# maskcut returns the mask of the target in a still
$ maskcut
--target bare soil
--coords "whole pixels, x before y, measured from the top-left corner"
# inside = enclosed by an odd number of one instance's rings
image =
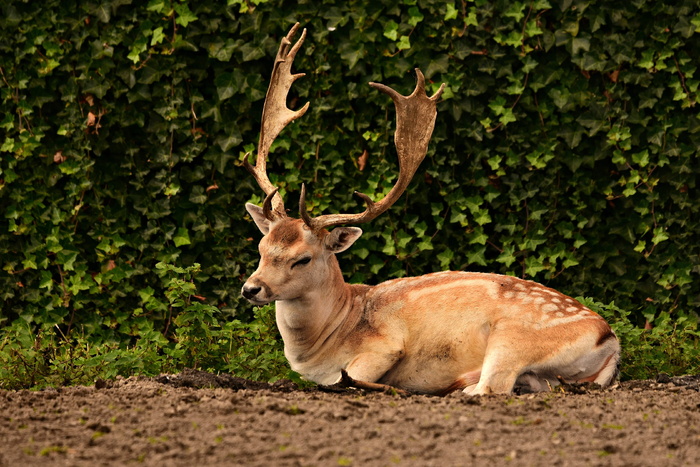
[[[547,393],[502,396],[468,397],[458,393],[445,397],[401,396],[350,389],[338,392],[318,389],[300,390],[291,381],[274,384],[256,383],[228,376],[189,371],[178,375],[99,381],[93,387],[68,387],[35,391],[0,391],[0,466],[156,465],[161,466],[240,465],[263,466],[393,466],[496,465],[627,466],[700,466],[700,375],[672,378],[662,375],[657,380],[624,382],[605,391],[593,386],[569,386]]]

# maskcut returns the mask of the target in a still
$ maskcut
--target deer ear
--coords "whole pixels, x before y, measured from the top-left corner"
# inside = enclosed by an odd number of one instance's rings
[[[355,227],[340,227],[332,230],[324,239],[325,246],[333,253],[339,253],[349,248],[362,234],[362,229]]]
[[[259,229],[263,234],[263,235],[267,235],[270,229],[270,225],[271,223],[265,216],[262,208],[258,206],[251,203],[246,203],[245,207],[247,211],[251,216]]]

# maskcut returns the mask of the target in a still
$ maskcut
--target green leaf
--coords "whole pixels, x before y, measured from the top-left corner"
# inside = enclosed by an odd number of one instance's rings
[[[510,268],[511,265],[515,262],[517,258],[515,256],[514,252],[514,248],[512,245],[508,245],[499,255],[496,259],[497,262],[504,264],[506,268]]]
[[[167,12],[169,3],[165,0],[150,0],[146,8],[149,11],[154,11],[158,13],[162,14]]]
[[[464,23],[465,27],[472,26],[479,26],[479,25],[477,17],[477,12],[476,8],[472,7],[467,15],[464,20]]]
[[[140,37],[135,41],[130,50],[130,52],[126,57],[136,64],[140,61],[140,54],[147,50],[148,39],[145,37]]]
[[[447,3],[446,6],[446,12],[444,18],[445,21],[456,19],[458,14],[458,10],[455,8],[454,4]]]
[[[15,147],[15,140],[9,137],[6,137],[4,141],[2,146],[0,148],[0,152],[13,152]]]
[[[94,13],[97,18],[103,23],[109,23],[111,16],[111,9],[109,5],[104,2],[96,7]]]
[[[50,291],[52,290],[54,282],[51,273],[48,271],[40,271],[40,275],[39,288],[44,288]]]
[[[467,260],[469,264],[476,265],[487,266],[486,260],[486,256],[485,247],[483,246],[481,247],[472,247],[467,255]]]
[[[176,247],[179,247],[185,245],[190,245],[191,243],[188,231],[186,228],[178,228],[177,232],[173,238],[173,241]]]
[[[640,165],[642,167],[646,167],[649,163],[649,151],[646,149],[642,151],[634,154],[632,154],[632,161],[636,164]]]
[[[234,73],[223,73],[215,79],[216,88],[218,97],[221,102],[231,97],[239,91],[239,84],[236,78]]]
[[[397,44],[397,48],[400,50],[405,50],[411,48],[411,46],[410,41],[408,36],[402,36],[399,40]]]
[[[408,9],[409,18],[408,20],[408,24],[414,27],[418,25],[424,18],[424,16],[417,7],[416,8],[415,6]]]
[[[398,25],[394,20],[390,20],[385,23],[383,35],[392,41],[396,41],[398,37]]]
[[[454,252],[449,248],[445,248],[439,252],[436,256],[440,264],[441,270],[446,270],[450,269],[451,262],[454,257]]]
[[[187,27],[189,23],[196,21],[198,18],[189,8],[186,2],[179,4],[175,4],[174,9],[177,14],[175,20],[176,24]]]
[[[504,16],[513,18],[517,22],[519,23],[525,15],[525,11],[526,5],[523,3],[516,1],[512,1],[514,2],[510,2],[508,9],[503,13]]]
[[[656,227],[654,230],[654,235],[652,239],[652,244],[656,245],[662,242],[669,240],[669,236],[663,227]]]
[[[576,37],[572,39],[572,52],[575,56],[583,51],[590,51],[590,39],[586,37]]]
[[[506,99],[502,96],[497,96],[494,100],[489,103],[489,108],[497,115],[503,115],[506,110],[505,107],[506,103]]]
[[[503,114],[499,119],[500,123],[501,123],[505,126],[509,123],[517,121],[517,119],[514,114],[512,109],[508,108],[509,109],[504,109]]]
[[[654,66],[654,50],[644,50],[640,59],[637,63],[638,66],[647,69],[652,69]]]
[[[700,32],[700,13],[699,13],[694,17],[692,18],[691,23],[695,28],[695,32]]]
[[[159,27],[155,29],[154,28],[152,37],[150,43],[151,46],[159,44],[164,40],[165,36],[163,32],[163,27]]]
[[[78,251],[65,249],[62,249],[56,253],[56,259],[58,264],[62,265],[65,271],[74,271],[74,264],[78,257]]]

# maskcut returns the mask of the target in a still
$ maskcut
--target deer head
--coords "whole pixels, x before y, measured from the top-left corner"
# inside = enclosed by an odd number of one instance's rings
[[[255,166],[250,164],[246,155],[244,165],[254,177],[266,195],[262,208],[249,203],[245,207],[264,236],[259,247],[261,258],[259,267],[248,280],[242,290],[243,296],[253,303],[260,304],[283,300],[292,300],[309,291],[311,287],[323,294],[323,285],[342,279],[334,255],[350,247],[363,232],[358,227],[337,227],[329,231],[328,227],[369,222],[389,209],[404,192],[426,154],[437,114],[436,103],[443,91],[444,83],[432,97],[426,96],[424,75],[416,68],[417,84],[412,94],[404,96],[387,86],[377,83],[368,83],[374,88],[388,95],[394,102],[397,116],[395,144],[399,160],[399,174],[397,182],[385,197],[375,202],[366,194],[355,192],[366,204],[364,212],[356,214],[333,214],[310,217],[306,207],[306,188],[302,185],[299,207],[301,220],[287,217],[282,198],[267,176],[266,166],[269,150],[274,140],[284,127],[304,114],[309,109],[309,103],[295,111],[288,108],[286,102],[288,92],[293,82],[302,77],[304,73],[292,74],[291,69],[294,59],[306,36],[306,29],[302,33],[300,39],[292,45],[292,40],[300,26],[297,22],[282,40],[275,61],[263,109],[262,125]]]

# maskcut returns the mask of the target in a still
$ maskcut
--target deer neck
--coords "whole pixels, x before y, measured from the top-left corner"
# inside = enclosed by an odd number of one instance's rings
[[[276,301],[276,317],[277,325],[285,345],[285,351],[286,355],[310,356],[320,349],[329,338],[333,334],[349,319],[353,311],[354,293],[354,288],[345,282],[334,254],[329,260],[329,273],[324,281],[311,287],[296,299]]]

